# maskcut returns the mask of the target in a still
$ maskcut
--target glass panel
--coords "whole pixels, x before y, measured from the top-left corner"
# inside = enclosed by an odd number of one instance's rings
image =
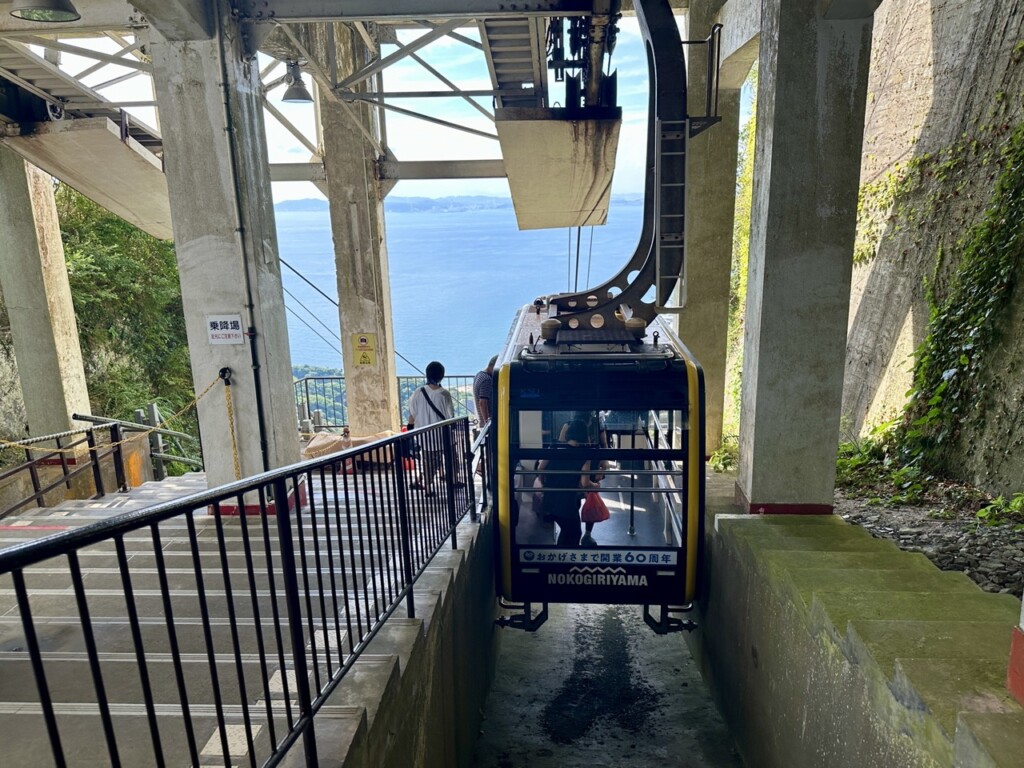
[[[618,410],[597,408],[589,410],[520,410],[513,421],[510,450],[514,468],[515,499],[518,509],[514,521],[515,542],[521,546],[551,546],[559,548],[616,548],[643,547],[674,548],[682,546],[685,527],[685,480],[687,424],[683,410]],[[607,509],[607,518],[600,509],[596,513],[582,506],[588,492],[597,492]]]

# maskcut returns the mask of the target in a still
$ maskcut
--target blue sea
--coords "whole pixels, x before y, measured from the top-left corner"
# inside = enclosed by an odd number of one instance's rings
[[[571,289],[576,281],[580,290],[603,281],[617,273],[634,252],[641,230],[642,203],[634,200],[613,203],[605,226],[582,229],[579,251],[579,273],[576,277],[576,229],[518,231],[512,208],[446,211],[385,210],[397,370],[398,375],[416,375],[433,359],[441,360],[450,375],[476,373],[503,344],[517,309],[538,296]],[[337,308],[289,269],[282,266],[292,364],[341,369]],[[281,257],[330,297],[337,298],[334,258],[328,211],[283,210],[279,206],[276,215]]]

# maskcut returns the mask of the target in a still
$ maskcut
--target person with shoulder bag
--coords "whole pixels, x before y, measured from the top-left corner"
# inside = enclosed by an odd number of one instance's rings
[[[454,418],[454,405],[450,392],[440,385],[446,371],[439,361],[433,361],[426,366],[427,384],[417,389],[409,400],[409,417],[407,425],[408,430],[420,429]],[[436,494],[434,486],[437,477],[443,465],[443,449],[439,435],[432,435],[430,439],[420,439],[421,450],[420,454],[421,466],[420,479],[410,484],[411,488],[425,491],[425,495],[432,496]]]

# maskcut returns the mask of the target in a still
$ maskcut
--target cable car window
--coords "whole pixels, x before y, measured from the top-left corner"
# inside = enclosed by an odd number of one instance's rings
[[[518,546],[565,548],[637,547],[676,548],[683,546],[686,509],[687,420],[684,410],[624,409],[595,407],[591,409],[518,410],[512,421],[510,449],[516,512],[512,528],[513,543]],[[588,493],[598,494],[607,513],[595,502],[584,508]]]

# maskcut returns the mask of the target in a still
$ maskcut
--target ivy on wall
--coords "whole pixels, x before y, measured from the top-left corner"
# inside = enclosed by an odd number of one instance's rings
[[[900,438],[906,458],[943,469],[944,451],[957,438],[964,420],[981,417],[977,405],[982,386],[981,374],[986,352],[992,349],[1024,259],[1024,122],[1011,131],[1008,125],[999,128],[1010,137],[992,159],[995,165],[993,194],[982,216],[957,243],[956,268],[939,298],[933,284],[929,289],[930,315],[928,333],[916,355],[913,386],[901,430]]]

